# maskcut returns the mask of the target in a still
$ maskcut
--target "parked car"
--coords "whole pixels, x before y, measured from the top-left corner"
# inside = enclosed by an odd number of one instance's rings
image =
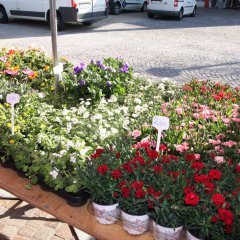
[[[58,30],[62,30],[65,23],[81,23],[88,26],[92,24],[92,23],[108,16],[108,2],[104,0],[56,0]],[[50,21],[49,6],[49,0],[0,0],[0,23],[7,23],[9,19],[16,18],[20,19],[41,20],[49,22]]]
[[[153,19],[154,15],[157,15],[174,16],[179,20],[181,20],[183,16],[188,15],[195,17],[197,8],[196,0],[148,0],[147,11],[148,17]]]
[[[110,0],[109,3],[109,9],[111,14],[118,15],[123,10],[137,10],[146,11],[147,7],[147,0]]]

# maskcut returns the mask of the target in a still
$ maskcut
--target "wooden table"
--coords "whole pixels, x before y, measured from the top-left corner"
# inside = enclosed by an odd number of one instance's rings
[[[121,225],[121,221],[111,225],[103,225],[97,222],[92,212],[91,208],[88,203],[81,207],[72,207],[67,204],[64,199],[50,192],[46,192],[39,187],[39,185],[33,185],[32,190],[28,190],[24,187],[29,181],[28,179],[19,177],[15,171],[11,169],[0,166],[0,188],[1,188],[11,193],[20,199],[28,203],[33,206],[38,208],[54,216],[59,220],[79,229],[93,236],[99,240],[153,240],[153,236],[152,233],[148,232],[138,236],[129,235],[126,231],[124,231]]]

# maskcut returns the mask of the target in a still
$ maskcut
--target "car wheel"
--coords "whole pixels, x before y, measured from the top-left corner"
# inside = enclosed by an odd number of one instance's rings
[[[194,17],[196,16],[196,9],[197,11],[196,7],[197,6],[195,6],[191,15],[189,16]]]
[[[118,3],[114,3],[111,7],[111,13],[114,15],[119,15],[121,10],[120,4]]]
[[[154,16],[154,15],[150,13],[146,14],[148,15],[148,18],[153,18]]]
[[[147,2],[144,2],[144,3],[141,9],[142,12],[146,12],[147,10]]]
[[[177,19],[177,20],[181,21],[179,20],[182,20],[183,16],[183,9],[182,7],[178,14]]]
[[[81,23],[85,26],[90,26],[94,23],[92,21],[89,21]]]
[[[57,29],[58,31],[62,31],[63,30],[65,25],[60,14],[58,12],[57,14]]]
[[[7,23],[8,21],[8,17],[6,12],[4,8],[5,7],[0,6],[0,23]]]

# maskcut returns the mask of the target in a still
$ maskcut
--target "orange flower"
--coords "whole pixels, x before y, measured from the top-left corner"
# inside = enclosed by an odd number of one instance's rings
[[[28,75],[28,79],[32,80],[33,79],[37,77],[38,75],[38,73],[36,72],[31,73],[33,74]]]
[[[10,55],[15,53],[16,51],[14,49],[10,49],[8,53]]]
[[[43,71],[48,71],[49,70],[49,66],[45,66],[43,69]]]

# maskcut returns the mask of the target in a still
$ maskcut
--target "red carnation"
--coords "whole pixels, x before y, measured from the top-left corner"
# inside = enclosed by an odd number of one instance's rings
[[[196,206],[198,203],[200,199],[198,195],[196,193],[192,192],[187,194],[186,193],[185,199],[185,203],[188,205]]]
[[[154,172],[159,173],[161,173],[163,170],[164,169],[160,166],[154,166],[153,168]]]
[[[136,189],[140,189],[144,186],[144,182],[140,181],[134,181],[131,185],[132,188]]]
[[[124,163],[123,165],[122,163],[122,166],[128,173],[132,173],[133,171],[132,166],[131,168],[130,163]]]
[[[154,192],[153,194],[155,201],[156,199],[156,198],[160,197],[162,195],[161,192]]]
[[[196,161],[200,159],[200,155],[198,154],[187,154],[185,158],[187,162],[188,161]]]
[[[184,193],[187,194],[193,192],[195,190],[195,186],[186,186],[184,189]]]
[[[145,163],[144,160],[144,158],[139,155],[138,155],[133,159],[132,163],[134,164],[138,162],[142,167]]]
[[[153,194],[155,191],[153,187],[149,186],[147,189],[147,190],[149,194]]]
[[[102,164],[104,165],[100,165],[97,170],[100,174],[104,174],[108,172],[109,168],[106,164]]]
[[[234,216],[232,212],[228,210],[223,208],[219,208],[218,211],[219,219],[223,221],[224,221],[225,225],[232,225],[234,218]]]
[[[211,221],[214,223],[216,223],[219,219],[217,215],[213,216],[212,215]]]
[[[111,175],[112,177],[117,179],[122,177],[122,173],[118,170],[113,170],[111,173]]]
[[[232,226],[230,225],[226,225],[224,231],[226,234],[231,234],[232,232]]]
[[[148,153],[148,155],[152,160],[157,159],[159,155],[157,151],[155,150],[150,150]]]
[[[206,194],[209,194],[213,192],[214,190],[215,185],[213,183],[209,182],[205,182],[203,183],[204,185],[206,190],[205,191]]]
[[[105,150],[101,148],[97,148],[99,149],[96,149],[96,154],[97,154],[101,155],[104,151]]]
[[[199,171],[199,170],[203,169],[205,165],[203,164],[205,163],[199,162],[193,162],[191,166],[191,168]]]
[[[160,144],[159,150],[164,151],[168,150],[167,149],[167,146],[164,144]]]
[[[225,199],[221,194],[217,193],[215,193],[212,197],[211,199],[214,203],[216,206],[222,206],[224,204],[225,200]]]
[[[140,199],[145,197],[146,193],[146,192],[141,189],[139,189],[136,191],[136,195],[135,193],[136,198]]]
[[[205,182],[209,182],[210,179],[209,178],[207,175],[201,174],[200,175],[196,174],[194,177],[194,181],[196,182],[200,182],[204,183]]]
[[[118,197],[118,193],[116,192],[114,192],[113,195],[114,198],[117,198]]]
[[[122,181],[118,184],[121,186],[125,186],[126,185],[126,181]]]
[[[211,169],[208,174],[209,178],[212,180],[219,180],[221,177],[221,172],[220,171],[215,169]]]
[[[236,173],[240,173],[240,165],[237,165],[235,168]]]
[[[130,195],[130,189],[125,187],[123,187],[122,189],[121,187],[121,192],[123,197],[126,198],[128,198]]]

